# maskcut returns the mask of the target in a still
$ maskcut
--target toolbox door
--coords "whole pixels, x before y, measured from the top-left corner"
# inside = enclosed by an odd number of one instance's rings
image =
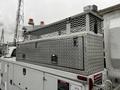
[[[53,40],[51,41],[50,46],[51,63],[54,65],[54,64],[60,67],[73,69],[80,70],[84,70],[84,58],[83,51],[84,47],[83,42],[83,37],[79,36],[74,36],[76,37],[70,37],[64,38]]]

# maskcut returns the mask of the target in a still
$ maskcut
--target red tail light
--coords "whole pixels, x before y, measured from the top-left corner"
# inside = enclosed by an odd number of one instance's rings
[[[78,79],[83,81],[87,81],[87,77],[81,76],[77,76]]]
[[[101,73],[94,75],[94,83],[97,84],[102,84],[102,73]]]

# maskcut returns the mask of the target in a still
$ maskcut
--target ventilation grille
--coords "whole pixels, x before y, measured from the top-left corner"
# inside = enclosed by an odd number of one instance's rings
[[[97,26],[97,30],[99,34],[100,32],[102,35],[103,32],[102,27],[102,23],[101,19],[100,19],[97,17],[91,14],[90,15],[90,31],[93,31],[94,33],[94,26],[96,22]]]
[[[86,29],[86,15],[81,15],[83,16],[80,16],[72,18],[70,22],[71,22],[71,33],[82,31],[85,31]]]
[[[62,35],[66,34],[67,28],[69,25],[66,24],[69,23],[70,23],[70,28],[69,26],[70,30],[70,33],[80,32],[82,31],[86,31],[87,26],[86,28],[86,26],[88,22],[87,20],[86,22],[86,15],[89,15],[89,18],[90,22],[89,20],[90,31],[97,33],[103,34],[101,33],[103,33],[102,26],[103,28],[102,21],[99,17],[98,17],[94,15],[91,13],[84,13],[86,14],[81,14],[80,16],[80,14],[76,16],[70,17],[61,21],[58,22],[45,27],[40,29],[41,30],[38,30],[38,32],[35,33],[38,35],[34,35],[36,34],[33,35],[37,37],[32,37],[32,33],[31,35],[32,39],[38,38],[42,38],[55,36]],[[39,32],[39,31],[40,31],[40,35]]]

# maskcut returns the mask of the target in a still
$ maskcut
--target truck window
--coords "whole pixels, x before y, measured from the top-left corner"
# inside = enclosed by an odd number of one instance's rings
[[[16,57],[16,49],[14,49],[12,53],[11,57]]]

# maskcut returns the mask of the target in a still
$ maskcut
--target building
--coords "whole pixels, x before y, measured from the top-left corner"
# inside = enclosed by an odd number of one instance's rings
[[[120,80],[120,4],[114,6],[112,6],[99,11],[99,14],[103,16],[104,20],[104,37],[105,49],[106,63],[106,67],[108,71],[108,75],[110,80],[111,78],[114,87],[118,87],[117,86],[119,87]],[[119,89],[120,89],[120,88],[117,88]]]
[[[104,27],[105,45],[106,57],[107,59],[111,60],[112,66],[115,68],[120,68],[120,4],[117,5],[113,6],[112,6],[99,11],[99,14],[103,16],[104,20]]]

